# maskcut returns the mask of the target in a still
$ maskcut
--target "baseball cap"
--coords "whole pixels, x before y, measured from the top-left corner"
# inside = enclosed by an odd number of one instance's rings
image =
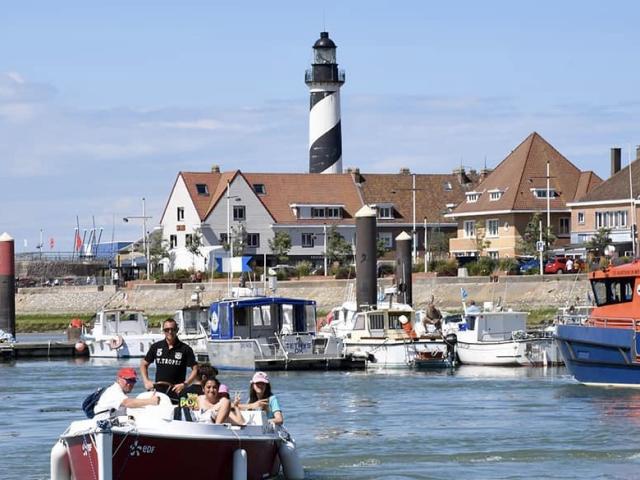
[[[137,375],[135,369],[131,368],[125,368],[127,367],[119,369],[118,373],[118,377],[120,377],[124,379],[136,379]]]
[[[256,372],[253,376],[251,382],[252,383],[269,383],[269,378],[267,374],[263,372]]]
[[[228,388],[225,384],[221,384],[218,389],[218,393],[228,393]]]

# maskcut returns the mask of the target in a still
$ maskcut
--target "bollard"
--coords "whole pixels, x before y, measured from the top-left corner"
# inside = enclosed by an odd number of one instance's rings
[[[15,338],[15,262],[14,251],[14,239],[7,233],[3,233],[0,237],[0,328],[11,335]]]

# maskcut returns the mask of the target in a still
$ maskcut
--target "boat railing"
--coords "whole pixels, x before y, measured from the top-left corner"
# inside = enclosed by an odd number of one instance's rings
[[[632,329],[640,332],[640,320],[628,317],[606,317],[590,316],[585,324],[589,326],[607,328]]]
[[[276,332],[274,332],[274,333],[276,340],[278,343],[280,351],[282,352],[285,359],[286,360],[288,361],[289,359],[287,350],[285,349],[279,334]]]

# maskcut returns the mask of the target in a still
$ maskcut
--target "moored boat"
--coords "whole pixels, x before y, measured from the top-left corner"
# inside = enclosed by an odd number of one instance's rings
[[[555,337],[567,368],[577,381],[585,384],[640,387],[640,310],[640,260],[632,263],[603,269],[589,274],[589,278],[596,305],[584,324],[568,325],[558,325]]]
[[[142,310],[134,309],[103,309],[98,311],[92,320],[94,324],[90,333],[84,333],[81,338],[88,348],[90,357],[107,358],[143,357],[153,343],[162,339],[163,335],[159,333],[153,333],[148,329],[147,319]]]
[[[317,336],[316,331],[316,301],[275,296],[239,296],[214,302],[210,306],[211,335],[207,343],[210,363],[220,369],[246,370],[311,369],[364,369],[364,360],[346,354],[342,340],[335,336]]]
[[[303,478],[304,473],[293,442],[285,431],[268,423],[263,412],[242,412],[248,424],[242,427],[225,424],[214,424],[173,420],[173,409],[168,398],[162,394],[161,405],[127,410],[127,416],[74,421],[60,437],[51,452],[51,480],[65,480],[90,478],[101,480],[138,480],[142,478],[198,478],[209,475],[213,478],[259,480],[277,475],[282,465],[286,479]]]
[[[191,346],[198,362],[209,362],[209,357],[207,347],[207,342],[209,338],[210,327],[209,316],[209,306],[203,304],[201,297],[202,289],[198,289],[191,295],[191,304],[177,310],[173,317],[178,327],[178,336],[181,341]]]

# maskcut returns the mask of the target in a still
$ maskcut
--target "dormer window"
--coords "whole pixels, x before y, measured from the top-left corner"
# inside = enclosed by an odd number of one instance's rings
[[[545,199],[547,198],[547,189],[545,188],[532,188],[531,190],[536,198],[540,198]],[[555,198],[559,197],[559,193],[555,191],[556,190],[552,188],[550,189],[549,190],[549,198]]]
[[[489,200],[491,201],[495,201],[500,200],[504,192],[504,191],[496,189],[492,190],[490,190],[488,191],[489,195]]]
[[[467,203],[474,203],[478,201],[480,194],[480,192],[470,192],[466,193],[466,199]]]
[[[447,181],[443,183],[444,191],[449,192],[453,190],[451,182]]]
[[[253,184],[253,188],[255,193],[259,195],[262,195],[266,194],[266,189],[264,184]]]
[[[322,219],[326,218],[331,219],[339,219],[343,218],[344,212],[344,205],[325,205],[293,204],[289,205],[295,217],[299,219]]]
[[[377,205],[377,218],[382,219],[392,219],[394,218],[392,205]]]
[[[196,186],[197,194],[201,196],[208,196],[209,194],[209,192],[207,184],[196,184]]]

